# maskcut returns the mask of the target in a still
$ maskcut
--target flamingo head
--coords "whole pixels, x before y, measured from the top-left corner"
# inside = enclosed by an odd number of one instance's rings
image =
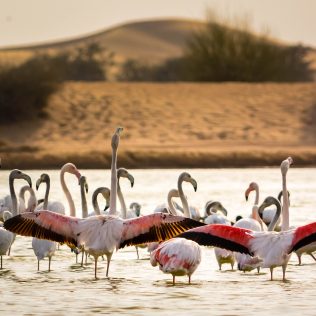
[[[37,191],[41,183],[49,183],[50,179],[48,174],[44,173],[43,174],[42,173],[40,177],[36,182],[36,189]]]
[[[123,128],[122,127],[118,127],[112,137],[112,139],[111,143],[112,149],[118,150],[117,149],[119,144],[120,136],[120,135],[123,130]]]
[[[9,178],[10,180],[19,179],[23,179],[27,181],[30,187],[32,187],[32,183],[31,179],[28,175],[17,169],[15,169],[11,171]]]
[[[79,184],[81,188],[82,187],[85,191],[87,194],[88,192],[88,185],[87,180],[85,176],[81,176],[79,180]]]
[[[251,182],[248,187],[246,191],[245,192],[245,198],[247,202],[248,200],[248,199],[250,192],[258,189],[258,184],[255,182]]]
[[[62,168],[64,171],[75,175],[77,177],[78,181],[79,185],[80,183],[80,181],[81,175],[79,171],[76,166],[72,163],[66,163]]]
[[[129,179],[130,183],[131,183],[131,187],[133,187],[134,183],[134,177],[124,168],[119,168],[117,171],[117,178],[119,179],[120,177],[124,177],[128,179]]]
[[[293,161],[292,157],[288,157],[287,159],[283,160],[280,167],[281,167],[281,172],[284,176],[286,174],[290,166],[293,162]]]
[[[180,174],[179,179],[180,182],[185,181],[191,183],[195,191],[197,191],[197,183],[195,179],[190,176],[192,175],[188,174],[190,173],[184,172]]]

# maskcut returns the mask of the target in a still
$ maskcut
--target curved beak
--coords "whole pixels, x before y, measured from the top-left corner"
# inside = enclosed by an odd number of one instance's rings
[[[32,181],[30,177],[31,176],[29,176],[26,174],[22,173],[21,178],[27,181],[30,187],[32,188]]]
[[[36,190],[38,190],[41,183],[42,183],[42,179],[40,177],[36,182]]]
[[[190,184],[191,183],[193,187],[195,192],[197,191],[197,183],[195,179],[191,178]]]
[[[249,195],[252,190],[250,187],[245,191],[245,198],[247,202],[248,200]]]
[[[80,185],[80,183],[81,173],[77,170],[76,169],[75,173],[74,173],[78,180],[78,184]]]
[[[228,213],[227,211],[223,206],[220,210],[226,217]]]
[[[109,207],[108,203],[106,206],[105,204],[104,213]]]
[[[86,182],[84,186],[86,193],[88,193],[88,184]]]
[[[131,184],[131,187],[133,187],[134,183],[134,177],[130,174],[128,174],[127,178],[128,178]]]

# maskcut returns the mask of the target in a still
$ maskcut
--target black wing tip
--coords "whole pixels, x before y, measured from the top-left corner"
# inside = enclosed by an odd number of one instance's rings
[[[20,235],[30,237],[35,237],[39,239],[44,239],[58,242],[62,244],[65,243],[70,247],[78,247],[76,240],[72,238],[68,238],[62,235],[38,225],[34,220],[28,219],[23,218],[21,214],[19,214],[9,219],[4,222],[4,228],[7,230]]]

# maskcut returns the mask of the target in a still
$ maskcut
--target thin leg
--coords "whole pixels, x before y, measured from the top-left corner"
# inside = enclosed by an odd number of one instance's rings
[[[95,279],[97,279],[97,263],[98,257],[95,257]]]
[[[273,269],[274,268],[270,267],[270,279],[272,282],[273,278]]]
[[[173,285],[175,285],[175,275],[173,275]]]
[[[299,261],[298,265],[301,265],[301,255],[298,255],[297,253],[298,261]]]
[[[138,248],[139,247],[135,246],[137,254],[137,259],[139,259],[139,255]]]
[[[1,270],[2,268],[2,255],[0,256],[1,260]]]
[[[8,252],[8,256],[10,256],[11,248],[11,247],[10,245]]]
[[[189,275],[189,284],[191,284],[191,275]]]
[[[49,257],[49,265],[48,270],[50,273],[51,269],[51,257]]]
[[[283,277],[283,281],[286,281],[285,276],[286,269],[286,265],[282,265]]]
[[[234,263],[231,263],[231,269],[234,270]]]
[[[311,253],[310,252],[310,256],[316,261],[316,260],[315,256]]]
[[[39,271],[40,267],[39,269],[40,265],[40,260],[38,260],[38,270],[36,271]]]
[[[78,262],[78,253],[76,253],[76,265]]]
[[[221,270],[221,264],[219,264],[219,270]]]
[[[82,251],[82,255],[81,262],[81,267],[83,267],[84,253],[85,253],[83,249]]]
[[[108,277],[109,267],[112,255],[112,252],[111,254],[107,254],[107,266],[106,277]]]
[[[86,251],[85,256],[85,263],[87,266],[87,261],[88,253]]]
[[[260,267],[257,267],[257,272],[259,275],[260,271]]]

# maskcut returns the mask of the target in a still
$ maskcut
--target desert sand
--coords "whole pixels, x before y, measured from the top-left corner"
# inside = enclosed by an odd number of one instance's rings
[[[118,165],[130,168],[138,168],[169,167],[173,168],[192,167],[225,167],[278,166],[281,160],[290,155],[294,158],[296,166],[316,166],[316,83],[286,84],[269,83],[265,84],[229,83],[216,84],[178,83],[163,84],[149,83],[90,83],[68,82],[55,94],[51,97],[47,110],[47,117],[17,124],[8,124],[0,127],[0,153],[3,168],[58,168],[67,161],[72,161],[82,168],[100,168],[109,167],[111,154],[110,139],[114,129],[118,126],[124,127],[119,150]]]

